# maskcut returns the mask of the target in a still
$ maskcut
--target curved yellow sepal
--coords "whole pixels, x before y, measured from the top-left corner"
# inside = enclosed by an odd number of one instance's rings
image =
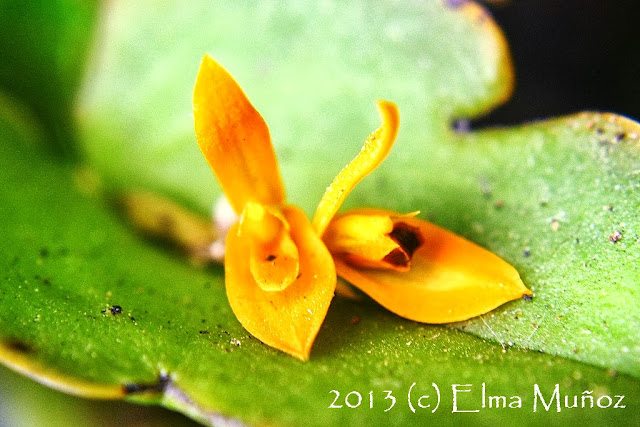
[[[422,242],[413,254],[410,271],[402,272],[386,269],[368,269],[353,265],[339,256],[334,257],[338,275],[363,291],[387,309],[405,318],[426,323],[446,323],[465,320],[486,313],[507,302],[532,293],[522,282],[516,270],[509,264],[494,254],[450,232],[425,221],[405,216],[402,221],[419,231]],[[390,212],[369,210],[378,214],[398,215]]]
[[[194,89],[193,104],[196,137],[201,151],[215,174],[230,203],[238,215],[248,201],[254,201],[266,205],[278,205],[284,203],[284,190],[267,126],[262,117],[251,104],[242,90],[229,73],[209,56],[205,55],[201,63]]]
[[[299,274],[295,281],[282,291],[273,292],[263,290],[255,281],[250,270],[248,255],[252,238],[238,233],[238,225],[234,226],[227,235],[225,262],[225,276],[227,296],[232,309],[237,318],[247,331],[266,344],[289,354],[302,360],[307,360],[314,340],[326,315],[336,287],[336,273],[332,258],[322,241],[315,233],[304,213],[298,207],[286,206],[281,209],[290,227],[290,235],[299,253]]]
[[[377,105],[382,119],[382,125],[368,137],[358,155],[344,168],[340,172],[327,189],[318,206],[312,221],[313,226],[319,236],[322,236],[328,225],[350,192],[362,179],[376,168],[387,156],[396,138],[399,125],[399,114],[396,104],[386,101],[379,101]]]

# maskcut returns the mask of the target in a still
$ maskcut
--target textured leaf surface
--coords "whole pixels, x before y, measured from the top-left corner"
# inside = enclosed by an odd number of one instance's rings
[[[386,4],[374,9],[353,1],[346,7],[327,2],[317,6],[263,2],[257,7],[213,6],[209,3],[144,8],[144,3],[110,2],[94,68],[86,83],[78,110],[84,151],[108,188],[145,187],[171,196],[204,213],[219,191],[195,141],[190,113],[193,82],[202,53],[209,52],[232,72],[270,126],[290,201],[311,213],[333,176],[356,154],[367,134],[377,126],[376,98],[395,100],[401,111],[399,140],[385,163],[346,200],[347,207],[368,206],[413,211],[492,250],[513,264],[536,294],[533,302],[517,301],[480,318],[451,326],[424,326],[394,316],[369,301],[334,300],[307,364],[268,348],[249,336],[234,319],[224,295],[222,269],[201,270],[134,236],[107,204],[85,192],[90,187],[86,172],[54,164],[26,143],[25,130],[7,118],[0,127],[0,200],[0,271],[0,347],[4,361],[84,394],[89,390],[173,407],[203,421],[216,422],[227,416],[251,423],[379,424],[496,422],[513,419],[532,424],[581,420],[618,422],[638,420],[640,384],[638,244],[639,173],[638,124],[608,115],[586,114],[508,129],[458,135],[448,130],[452,118],[478,114],[508,94],[511,83],[504,45],[491,20],[469,4],[457,8],[444,3]],[[533,412],[535,383],[548,401],[555,384],[571,396],[593,390],[594,395],[627,395],[626,409],[569,409]],[[485,409],[473,414],[452,413],[452,384],[474,384],[463,409],[481,409],[481,384],[485,381],[488,393],[522,397],[522,409]],[[415,381],[414,393],[434,395],[433,382],[440,387],[443,399],[437,412],[408,410],[407,391]],[[331,390],[360,392],[366,401],[358,408],[328,409],[335,396]],[[392,390],[398,403],[386,414],[385,390]],[[374,409],[368,407],[369,391],[373,391]]]

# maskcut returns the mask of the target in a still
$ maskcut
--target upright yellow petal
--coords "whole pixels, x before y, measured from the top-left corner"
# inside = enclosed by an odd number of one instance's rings
[[[266,291],[256,283],[252,274],[248,255],[252,238],[244,233],[238,234],[238,224],[232,228],[227,237],[225,261],[225,276],[227,295],[231,306],[237,318],[247,331],[266,344],[283,351],[302,360],[308,359],[312,345],[326,314],[334,294],[336,283],[336,274],[332,258],[325,246],[315,233],[304,213],[296,207],[286,205],[282,211],[290,227],[291,237],[299,252],[300,263],[298,278],[283,291]]]
[[[387,156],[396,138],[399,125],[399,116],[396,104],[386,101],[379,101],[377,105],[382,119],[382,125],[368,137],[359,153],[336,177],[327,189],[316,210],[312,223],[318,235],[322,236],[328,225],[350,192],[362,179],[376,168]]]
[[[339,275],[363,291],[387,309],[403,317],[424,323],[445,323],[465,320],[485,313],[509,301],[532,293],[522,282],[516,270],[509,264],[494,254],[450,232],[425,221],[407,216],[399,220],[417,233],[421,243],[413,253],[410,270],[404,272],[387,269],[364,268],[343,255],[335,256],[336,269]],[[393,216],[398,215],[390,212],[369,210],[368,212]]]
[[[206,54],[202,61],[194,89],[193,104],[196,137],[201,150],[218,179],[224,192],[237,214],[241,212],[248,201],[254,201],[266,205],[278,205],[284,203],[284,190],[268,129],[262,117],[251,104],[239,86],[227,71]]]

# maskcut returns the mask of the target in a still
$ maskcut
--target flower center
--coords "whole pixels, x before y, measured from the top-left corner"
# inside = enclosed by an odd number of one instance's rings
[[[249,264],[251,273],[258,286],[265,291],[281,291],[287,288],[298,277],[299,269],[299,256],[297,247],[291,237],[289,225],[279,208],[272,207],[253,202],[247,202],[240,218],[239,235],[247,237],[250,241]]]
[[[339,256],[352,265],[362,267],[388,269],[399,271],[406,271],[410,269],[412,255],[423,242],[419,229],[402,222],[402,216],[377,215],[368,213],[356,214],[344,215],[335,219],[330,225],[326,232],[324,240],[331,253]]]

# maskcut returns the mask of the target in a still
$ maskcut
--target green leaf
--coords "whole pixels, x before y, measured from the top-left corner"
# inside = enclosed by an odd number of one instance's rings
[[[27,2],[0,0],[0,50],[2,58],[0,62],[0,88],[23,100],[34,112],[42,123],[48,134],[46,142],[54,147],[54,151],[68,153],[74,150],[72,142],[75,136],[73,126],[72,107],[77,88],[81,80],[87,52],[92,40],[92,30],[97,13],[98,2],[94,0],[54,0]]]
[[[504,344],[533,349],[618,370],[640,378],[640,312],[634,308],[640,301],[640,278],[638,271],[640,256],[640,174],[640,125],[627,119],[608,114],[584,113],[543,123],[532,124],[515,129],[492,131],[464,138],[465,155],[455,159],[461,167],[472,172],[462,179],[446,171],[433,179],[432,185],[445,187],[465,201],[452,210],[441,209],[427,212],[450,228],[456,229],[512,261],[536,296],[534,304],[507,307],[476,320],[460,324],[459,328],[486,338],[493,338]],[[438,203],[429,195],[424,202],[428,207]],[[447,195],[441,194],[441,203],[446,204]]]
[[[169,406],[204,422],[219,423],[230,417],[254,424],[418,424],[505,423],[626,423],[639,419],[640,365],[637,262],[640,253],[637,232],[639,149],[637,124],[612,115],[586,114],[508,129],[458,135],[448,128],[454,118],[479,114],[509,94],[512,81],[503,39],[488,16],[472,4],[451,1],[371,6],[364,3],[306,5],[262,2],[256,7],[176,3],[164,8],[129,2],[109,2],[98,57],[83,90],[78,110],[84,152],[108,188],[147,188],[169,195],[204,213],[219,192],[193,138],[190,97],[200,56],[207,51],[224,64],[238,80],[270,126],[290,201],[311,213],[333,176],[357,153],[367,134],[377,126],[375,99],[395,100],[401,111],[401,132],[390,158],[349,197],[347,205],[422,211],[424,216],[488,248],[513,263],[536,295],[532,302],[516,301],[480,318],[450,326],[421,325],[396,317],[372,303],[335,298],[307,364],[262,345],[242,330],[227,305],[221,268],[201,270],[136,237],[105,203],[86,192],[93,187],[87,170],[57,165],[25,143],[24,128],[8,118],[0,124],[0,182],[11,184],[0,188],[0,265],[0,357],[4,363],[61,389],[85,395],[117,397]],[[533,409],[537,386],[548,403],[556,384],[570,404],[592,390],[596,402],[604,396],[626,395],[625,409],[567,408]],[[521,409],[482,408],[481,391],[484,382],[487,394],[521,397]],[[453,413],[453,385],[473,384],[458,396],[459,409],[479,409],[480,413]],[[343,399],[353,390],[364,398],[359,408],[350,409]],[[398,400],[387,413],[386,389]],[[442,399],[436,413],[434,385],[438,385]],[[329,409],[336,395],[339,391],[342,409]],[[422,402],[433,406],[418,409],[417,397],[427,394]],[[408,406],[408,391],[415,382],[411,397],[416,414]]]

